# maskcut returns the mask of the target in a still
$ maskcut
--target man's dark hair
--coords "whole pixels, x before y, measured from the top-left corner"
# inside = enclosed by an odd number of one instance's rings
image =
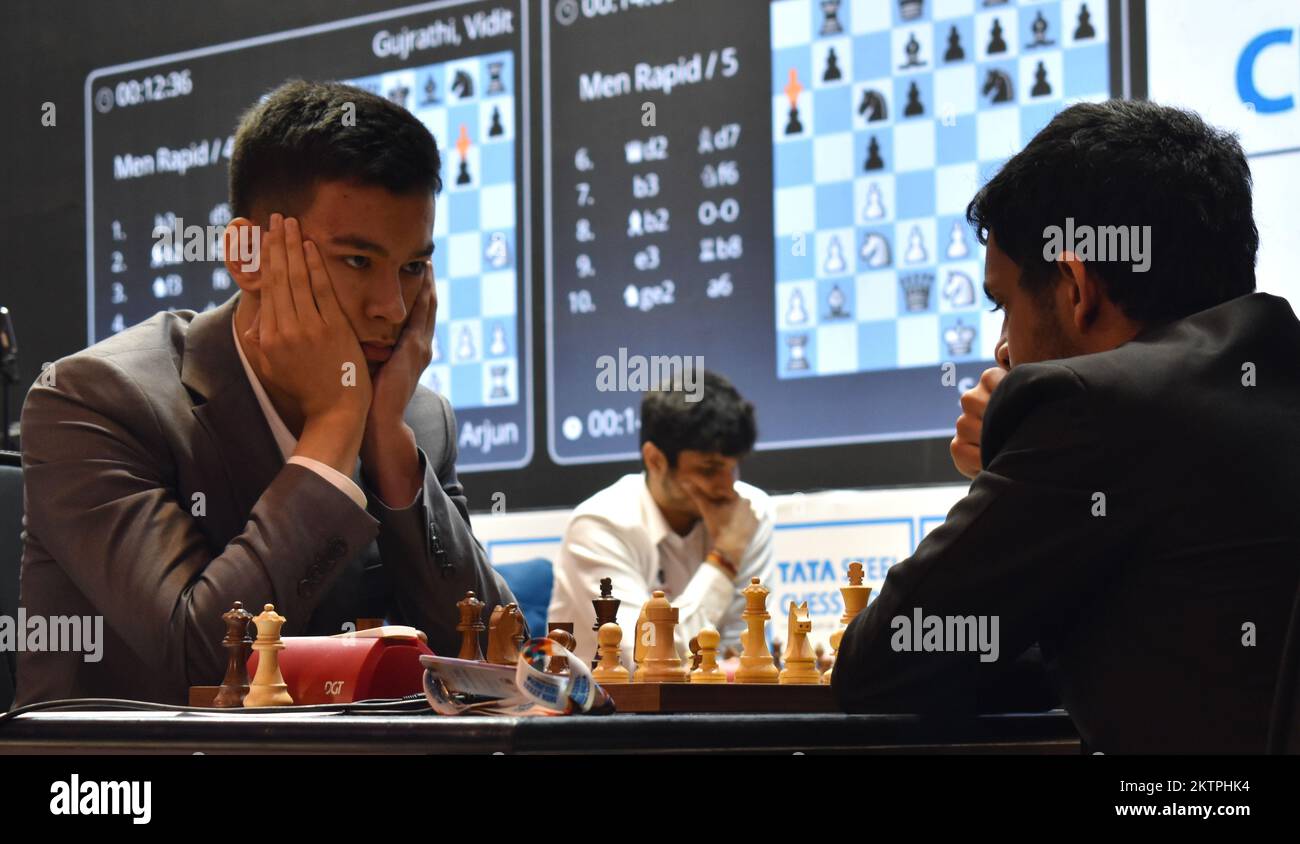
[[[691,393],[681,388],[680,382],[674,384],[674,389],[649,391],[644,394],[641,406],[640,443],[652,442],[666,455],[669,465],[675,468],[678,455],[684,450],[720,453],[729,457],[742,456],[752,451],[757,435],[753,404],[744,399],[725,377],[705,370],[702,377],[702,395],[698,401],[687,401]]]
[[[1045,227],[1061,226],[1072,216],[1075,226],[1150,226],[1148,272],[1134,272],[1130,262],[1110,260],[1088,265],[1105,283],[1107,295],[1128,317],[1140,323],[1155,324],[1180,318],[1254,291],[1258,233],[1252,215],[1252,179],[1244,153],[1235,135],[1208,127],[1197,114],[1144,101],[1111,100],[1103,103],[1080,103],[1060,112],[974,196],[965,214],[983,244],[991,231],[1000,249],[1021,269],[1021,287],[1040,295],[1055,288],[1056,264],[1044,258]]]
[[[426,127],[407,110],[386,99],[359,88],[338,83],[289,80],[244,113],[237,128],[229,171],[230,202],[234,216],[252,217],[255,206],[263,212],[300,213],[310,204],[318,181],[350,181],[382,187],[400,195],[424,190],[436,195],[441,189],[441,160],[436,141]]]

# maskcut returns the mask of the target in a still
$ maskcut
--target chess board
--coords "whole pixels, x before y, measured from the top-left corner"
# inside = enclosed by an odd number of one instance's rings
[[[438,302],[433,361],[420,379],[423,384],[447,397],[456,409],[515,404],[519,399],[518,268],[516,215],[514,54],[505,51],[347,80],[401,104],[425,124],[439,144],[443,165],[443,190],[436,200],[433,265]]]
[[[966,206],[978,188],[1061,109],[1075,102],[1109,98],[1108,3],[1100,0],[777,0],[771,6],[776,333],[778,377],[793,378],[991,360],[1000,329],[1001,313],[991,313],[982,289],[983,250],[964,218]]]
[[[602,686],[614,701],[618,713],[801,713],[842,711],[830,685],[728,684],[704,684],[692,683],[670,684],[637,683],[633,684],[609,684]]]

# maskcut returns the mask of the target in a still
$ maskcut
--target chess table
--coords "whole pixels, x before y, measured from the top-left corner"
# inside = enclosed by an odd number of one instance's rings
[[[0,754],[206,753],[559,754],[629,753],[644,754],[747,753],[837,753],[1080,754],[1080,741],[1066,712],[990,715],[957,721],[937,722],[910,715],[850,715],[835,713],[775,714],[619,714],[607,716],[537,717],[439,716],[435,714],[349,715],[288,712],[250,714],[217,711],[210,713],[129,712],[34,712],[0,725]]]

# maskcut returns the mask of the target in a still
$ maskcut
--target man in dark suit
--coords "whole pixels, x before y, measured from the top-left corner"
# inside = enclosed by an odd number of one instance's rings
[[[909,559],[891,569],[878,599],[848,627],[839,651],[833,683],[843,707],[853,711],[984,711],[1042,703],[1041,693],[1026,697],[1022,656],[1038,644],[1086,746],[1104,752],[1262,752],[1282,648],[1300,575],[1300,502],[1291,489],[1300,472],[1300,324],[1285,300],[1253,291],[1258,235],[1252,218],[1250,169],[1235,138],[1205,126],[1196,115],[1147,103],[1117,101],[1071,106],[1056,117],[976,195],[966,216],[987,243],[986,289],[1004,314],[1007,373],[993,371],[965,398],[953,449],[955,462],[975,476],[970,491]],[[1096,241],[1084,250],[1083,227],[1130,227],[1129,254],[1099,259]],[[1060,231],[1068,225],[1080,237],[1060,248]]]
[[[287,618],[283,635],[332,634],[359,617],[382,617],[423,630],[436,653],[458,650],[456,601],[471,589],[490,606],[514,600],[471,533],[465,495],[456,475],[456,421],[447,400],[417,384],[430,359],[436,307],[431,266],[434,197],[441,185],[439,152],[432,136],[410,113],[381,98],[344,85],[292,82],[278,88],[243,117],[235,141],[229,178],[234,219],[227,230],[226,265],[241,292],[212,311],[163,313],[55,364],[27,396],[22,419],[26,522],[20,601],[28,616],[102,616],[104,634],[96,659],[79,652],[21,652],[17,703],[91,695],[184,703],[189,685],[219,683],[225,663],[222,615],[237,599],[256,613],[268,601]],[[241,239],[261,245],[253,260],[234,247]]]

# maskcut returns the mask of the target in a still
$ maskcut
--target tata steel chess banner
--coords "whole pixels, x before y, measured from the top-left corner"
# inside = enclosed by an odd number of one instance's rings
[[[784,641],[790,602],[807,603],[813,626],[812,641],[825,647],[845,608],[839,588],[848,584],[849,564],[856,562],[863,564],[864,585],[872,587],[874,601],[890,568],[908,557],[927,534],[944,521],[947,512],[968,490],[963,484],[932,487],[867,491],[838,491],[773,496],[777,509],[771,574],[764,584],[769,588],[768,609],[772,616],[768,629],[771,639]],[[474,527],[494,566],[541,559],[556,561],[571,511],[565,509],[518,513],[475,514]]]

